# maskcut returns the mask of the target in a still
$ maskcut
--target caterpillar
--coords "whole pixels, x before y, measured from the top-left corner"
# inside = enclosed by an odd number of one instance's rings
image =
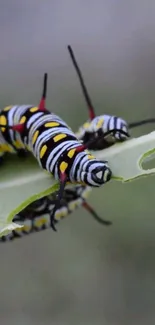
[[[79,139],[86,143],[92,140],[95,141],[90,142],[89,149],[96,150],[104,149],[110,146],[116,142],[125,141],[129,136],[128,125],[126,121],[120,117],[103,114],[105,115],[95,116],[95,111],[83,78],[81,71],[79,67],[73,51],[70,45],[68,45],[68,50],[74,67],[78,76],[84,97],[86,101],[88,107],[89,115],[89,120],[87,121],[81,126],[76,134]],[[103,136],[109,131],[107,137]],[[117,129],[117,132],[112,132]],[[125,133],[121,132],[124,131]]]
[[[94,109],[92,105],[80,71],[78,67],[72,50],[70,46],[68,47],[71,57],[79,75],[81,84],[86,98],[90,113],[90,120],[82,126],[76,134],[76,138],[85,144],[83,151],[87,148],[97,150],[110,146],[116,141],[125,140],[128,138],[128,131],[127,122],[120,118],[114,116],[106,115],[95,117]],[[45,109],[47,74],[45,74],[43,92],[42,98],[38,107],[30,105],[12,106],[5,107],[2,111],[0,115],[1,130],[0,135],[0,156],[7,152],[12,153],[16,153],[22,156],[29,151],[33,151],[29,146],[26,137],[28,138],[28,132],[31,130],[27,130],[27,134],[22,137],[22,133],[26,133],[24,129],[24,123],[23,118],[25,117],[24,112],[28,113],[29,110],[34,113],[30,118],[34,117],[34,122],[35,120],[35,113],[43,114],[36,117],[52,114]],[[14,218],[14,221],[21,222],[26,227],[26,223],[29,222],[29,228],[18,230],[18,235],[15,231],[6,238],[11,238],[18,237],[19,233],[23,234],[28,232],[25,229],[29,229],[28,233],[40,229],[46,229],[48,224],[55,230],[54,224],[57,223],[57,214],[59,214],[63,217],[71,213],[70,207],[73,202],[70,202],[68,197],[66,196],[69,190],[71,196],[75,193],[80,206],[82,195],[80,196],[79,192],[80,188],[87,192],[88,185],[79,186],[79,185],[72,190],[64,189],[64,192],[59,191],[55,197],[55,200],[49,196],[35,202],[29,206]],[[107,224],[111,224],[111,222],[98,218],[92,208],[88,207],[87,203],[83,201],[82,205],[92,213],[100,223]],[[130,123],[131,128],[143,124],[155,122],[155,118],[141,121]],[[53,211],[53,214],[49,213],[49,207],[55,207],[51,202],[55,202],[59,202]],[[109,141],[105,140],[106,133],[112,136],[113,141]],[[61,196],[63,197],[67,198],[61,201]],[[43,217],[48,213],[48,218]],[[76,152],[82,152],[82,148],[78,151]],[[68,126],[63,123],[63,127]],[[42,226],[36,226],[40,224],[41,221]],[[76,202],[75,207],[79,206]],[[34,222],[36,219],[35,228],[34,226]],[[64,209],[63,201],[66,207]],[[5,235],[2,240],[5,241]],[[28,116],[27,121],[28,124],[29,115]],[[17,125],[19,121],[21,124]]]
[[[73,50],[69,44],[68,49],[73,65],[75,69],[80,82],[81,87],[86,103],[88,107],[89,115],[89,120],[84,123],[79,129],[76,134],[79,140],[83,141],[84,144],[89,143],[87,147],[92,150],[101,150],[111,146],[117,142],[122,142],[126,140],[130,137],[129,130],[135,127],[150,123],[155,123],[155,118],[151,118],[139,121],[128,123],[123,119],[119,117],[115,116],[107,115],[106,114],[98,116],[95,115],[95,110],[88,92],[85,82],[78,64],[74,54]],[[116,128],[119,131],[115,132]]]
[[[12,106],[5,107],[0,113],[0,121],[1,135],[2,139],[0,141],[3,152],[10,150],[24,149],[32,153],[37,160],[40,167],[47,171],[54,176],[55,180],[58,180],[60,185],[53,211],[50,218],[51,226],[56,231],[54,223],[54,215],[60,204],[65,187],[67,183],[76,184],[80,184],[92,187],[99,187],[111,180],[112,172],[106,162],[98,160],[87,150],[87,144],[82,144],[64,121],[58,116],[48,111],[45,107],[45,103],[47,88],[47,73],[45,73],[44,78],[42,97],[38,107],[30,106],[32,105]],[[5,149],[5,144],[7,144],[7,149]]]
[[[19,224],[23,225],[23,228],[16,229],[9,234],[1,237],[0,242],[4,242],[11,241],[17,238],[22,238],[27,235],[42,231],[51,227],[50,217],[55,203],[57,192],[47,196],[34,202],[27,207],[17,215],[14,217],[13,221]],[[62,199],[59,208],[55,211],[54,218],[55,225],[62,219],[71,214],[76,208],[82,207],[86,209],[92,216],[95,220],[101,224],[106,225],[111,225],[111,222],[100,218],[93,209],[87,202],[86,200],[92,189],[88,186],[80,185],[76,185],[75,187],[66,189],[64,190]]]

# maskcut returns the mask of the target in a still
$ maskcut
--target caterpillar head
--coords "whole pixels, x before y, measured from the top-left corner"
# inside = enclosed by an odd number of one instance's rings
[[[85,170],[83,170],[81,174],[81,178],[84,182],[86,185],[94,187],[99,187],[104,184],[111,180],[112,174],[112,172],[106,162],[95,160],[89,161],[87,165],[85,165]]]

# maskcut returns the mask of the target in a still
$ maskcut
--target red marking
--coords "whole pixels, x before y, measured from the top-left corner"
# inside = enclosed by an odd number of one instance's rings
[[[85,145],[82,145],[76,148],[76,150],[77,152],[81,152],[87,149]]]
[[[95,114],[93,109],[94,108],[90,107],[89,112],[89,116],[92,121],[95,117]]]
[[[46,110],[45,107],[45,98],[42,98],[39,105],[39,110],[44,112]]]
[[[66,179],[67,178],[65,173],[64,172],[60,174],[60,178],[61,182],[64,182]]]
[[[83,202],[82,205],[86,210],[92,213],[95,211],[87,204],[89,203]]]
[[[24,130],[24,124],[18,124],[16,125],[11,127],[11,129],[20,133],[22,133]]]

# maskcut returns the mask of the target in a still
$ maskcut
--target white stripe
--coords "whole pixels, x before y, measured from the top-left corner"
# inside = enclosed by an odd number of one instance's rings
[[[52,172],[53,168],[61,155],[63,153],[68,149],[76,148],[77,146],[77,142],[75,141],[68,141],[65,146],[64,144],[62,149],[62,144],[61,144],[54,149],[56,150],[52,150],[51,154],[50,155],[47,160],[46,166],[48,171]],[[58,152],[54,158],[53,157],[53,156],[55,153],[57,149],[57,153]]]
[[[14,118],[13,125],[14,123],[14,125],[19,123],[20,121],[20,120],[27,110],[31,108],[33,106],[31,105],[20,105],[22,106],[16,106],[16,108],[19,107],[18,108],[15,113]],[[10,111],[11,113],[11,110]]]
[[[104,168],[102,167],[108,166],[103,163],[100,163],[96,162],[95,164],[95,162],[89,167],[89,171],[91,174],[92,171],[98,167]]]
[[[30,117],[27,123],[27,127],[28,129],[32,126],[31,125],[38,117],[43,115],[45,113],[41,112],[36,113],[38,112],[36,112],[33,116],[32,114],[32,117]]]
[[[37,159],[39,159],[40,154],[38,153],[40,153],[40,149],[43,144],[46,144],[47,141],[51,139],[52,139],[52,132],[53,134],[52,130],[48,129],[50,130],[48,130],[44,132],[40,135],[39,140],[37,138],[37,142],[35,144],[34,149],[32,146],[32,149]],[[53,150],[53,148],[50,149]]]
[[[117,118],[116,128],[120,130],[121,128],[122,120],[119,118]]]
[[[80,181],[81,179],[81,174],[84,169],[83,170],[83,166],[85,163],[86,165],[88,160],[87,155],[83,155],[83,157],[81,157],[80,165],[78,169],[77,176],[77,180]]]
[[[44,124],[48,122],[58,122],[60,125],[61,127],[61,125],[65,127],[66,125],[66,123],[61,120],[62,119],[56,118],[54,119],[52,115],[53,114],[48,114],[50,115],[44,115],[39,119],[35,122],[34,123],[30,131],[31,132],[33,133],[36,129],[37,131],[37,128]]]
[[[93,182],[92,175],[91,173],[87,173],[87,184],[92,185],[90,186],[100,187],[101,185],[96,183],[94,180]]]
[[[51,135],[51,133],[49,129],[48,130],[41,133],[40,135],[37,139],[34,145],[32,143],[32,138],[30,138],[28,144],[29,142],[29,146],[33,149],[32,150],[34,153],[36,157],[37,155],[39,150],[38,147],[40,144],[41,143],[45,143],[43,142],[47,141],[48,137],[52,136]],[[42,140],[44,141],[41,141]]]
[[[40,148],[43,143],[45,143],[45,145],[47,141],[51,138],[51,139],[55,136],[60,133],[63,133],[67,135],[71,135],[72,137],[72,132],[67,129],[67,133],[66,130],[66,128],[60,128],[56,127],[58,128],[52,128],[45,131],[41,133],[37,139],[37,140],[34,147],[33,148],[32,143],[30,143],[30,147],[31,147],[37,159],[38,159]],[[67,138],[66,136],[66,141],[64,138],[64,144],[67,141],[67,142],[71,140],[67,140]],[[77,141],[75,140],[77,139],[73,140],[73,141]],[[53,150],[52,147],[51,150]]]
[[[83,152],[82,152],[78,154],[74,160],[72,167],[70,171],[70,178],[72,182],[77,180],[78,180],[78,172],[77,175],[77,179],[75,180],[75,172],[77,168],[78,163],[84,158]],[[79,173],[80,172],[80,168],[79,167],[78,171]]]
[[[19,123],[21,118],[24,114],[31,106],[27,105],[23,105],[19,106],[15,105],[17,106],[12,106],[12,107],[8,112],[8,124],[12,126],[13,125],[15,125]],[[9,130],[10,137],[12,142],[15,140],[19,140],[21,143],[23,142],[20,134],[13,131],[14,130]]]
[[[72,136],[72,134],[75,140],[77,139],[75,138],[73,133],[69,130],[64,127],[65,128],[59,127],[55,127],[53,128],[49,128],[41,133],[38,137],[34,147],[36,151],[36,148],[39,144],[40,140],[48,134],[50,134],[51,138],[55,137],[55,135],[63,133],[63,134],[70,135]],[[64,140],[65,142],[65,139]]]
[[[39,127],[45,123],[49,121],[51,121],[50,116],[48,115],[44,116],[46,115],[42,115],[38,120],[34,122],[30,129],[29,133],[29,137],[32,138],[33,134],[38,128]]]
[[[115,118],[111,117],[109,125],[109,130],[113,130],[114,128],[114,119]],[[108,130],[107,129],[107,131],[108,131]]]
[[[43,136],[41,140],[40,138],[40,142],[39,142],[37,147],[36,147],[35,151],[32,149],[34,153],[36,158],[37,158],[38,161],[40,161],[40,150],[43,144],[45,143],[46,145],[46,143],[51,137],[50,131],[44,138]],[[50,149],[53,150],[53,148]]]

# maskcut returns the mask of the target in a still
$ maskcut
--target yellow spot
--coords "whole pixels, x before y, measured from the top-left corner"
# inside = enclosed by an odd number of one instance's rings
[[[55,215],[55,219],[58,220],[67,216],[68,212],[67,214],[67,209],[65,209],[67,208],[56,211]]]
[[[21,227],[21,231],[29,232],[31,230],[31,226],[29,225],[24,225],[24,226],[22,229]]]
[[[86,185],[86,183],[84,182],[79,182],[81,181],[77,182],[79,181],[74,181],[72,182],[68,181],[67,180],[66,185],[74,185],[75,183],[75,185],[79,184],[82,185]]]
[[[81,206],[82,202],[81,198],[80,197],[79,199],[77,199],[76,203],[77,207]]]
[[[85,129],[89,128],[90,124],[91,123],[87,122],[83,124],[83,126]]]
[[[14,145],[17,149],[24,148],[23,144],[18,140],[15,140],[13,143]]]
[[[10,145],[5,144],[4,147],[5,151],[10,152],[14,152],[14,151]]]
[[[26,118],[27,117],[23,116],[20,121],[21,124],[25,123],[26,119]]]
[[[74,202],[70,202],[70,204],[68,206],[70,211],[74,211],[75,210],[77,206],[76,201],[72,201]]]
[[[81,181],[82,182],[77,182],[77,184],[86,185],[86,183]]]
[[[63,161],[64,162],[61,162],[60,166],[60,170],[62,173],[65,172],[66,168],[67,170],[68,164],[69,163],[67,163]]]
[[[7,147],[8,152],[14,152],[14,149],[10,146],[8,144],[8,149]]]
[[[43,157],[47,150],[47,145],[43,145],[43,146],[40,151],[40,158],[44,158]]]
[[[57,135],[53,138],[54,142],[57,142],[66,137],[68,136],[65,134],[59,134]]]
[[[81,197],[87,199],[90,193],[91,189],[87,190],[85,190],[82,194],[81,196],[83,196]]]
[[[35,227],[42,227],[44,225],[48,224],[48,221],[46,217],[42,217],[40,218],[36,218],[34,224]]]
[[[32,109],[31,107],[29,111],[31,112],[35,112],[38,111],[38,107],[32,107]]]
[[[0,118],[0,122],[2,125],[6,125],[7,124],[7,120],[5,116],[3,114]]]
[[[2,125],[6,125],[7,124],[7,120],[5,116],[3,115],[1,115],[0,118],[0,124]],[[2,126],[1,131],[4,132],[6,128],[3,128]]]
[[[72,158],[74,155],[76,151],[76,149],[72,149],[67,153],[69,154],[67,154],[69,158]]]
[[[13,106],[8,106],[4,108],[3,111],[9,111],[12,107]]]
[[[39,133],[38,129],[33,135],[32,139],[32,143],[33,145],[36,141],[38,137]]]
[[[15,229],[15,233],[19,235],[20,236],[24,235],[23,234],[24,226],[23,224],[22,228],[17,228]],[[26,229],[25,232],[28,232]],[[30,231],[30,230],[29,229],[29,231]]]
[[[104,119],[102,117],[97,123],[97,125],[96,123],[97,128],[101,128],[104,122]]]
[[[6,144],[1,144],[0,147],[0,152],[14,152],[14,150],[10,145]]]
[[[47,122],[45,125],[45,127],[53,127],[61,125],[57,122]]]
[[[6,129],[7,128],[1,127],[1,131],[4,132]]]
[[[18,231],[18,233],[22,233],[24,226],[21,228],[16,228],[15,230],[16,234]]]
[[[5,147],[4,149],[4,145],[0,145],[0,151],[1,153],[6,152]]]
[[[96,158],[92,155],[88,155],[88,157],[87,155],[88,159],[94,159]]]

